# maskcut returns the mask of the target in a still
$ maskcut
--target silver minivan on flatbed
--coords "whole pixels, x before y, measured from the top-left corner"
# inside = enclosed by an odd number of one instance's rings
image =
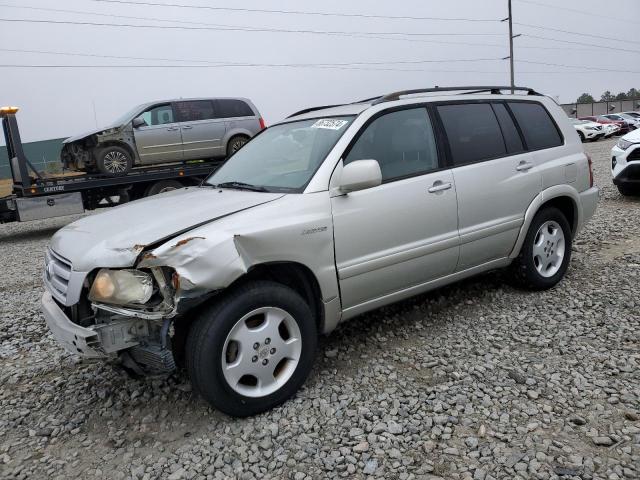
[[[199,186],[172,191],[78,220],[55,234],[47,250],[42,309],[53,335],[69,351],[88,357],[120,356],[125,364],[140,373],[169,371],[184,364],[195,389],[213,406],[231,415],[246,416],[272,408],[294,395],[312,369],[318,335],[331,332],[339,323],[376,308],[488,270],[508,267],[516,284],[532,290],[550,289],[562,279],[570,262],[572,240],[596,210],[598,198],[589,159],[562,109],[552,99],[525,88],[516,88],[517,94],[501,94],[509,87],[454,87],[398,92],[351,104],[303,110],[261,132]]]
[[[193,98],[158,101],[138,105],[108,126],[68,138],[64,141],[61,156],[66,168],[91,172],[98,172],[111,176],[127,175],[135,166],[153,165],[230,156],[242,147],[248,140],[265,127],[264,121],[254,104],[246,98]]]

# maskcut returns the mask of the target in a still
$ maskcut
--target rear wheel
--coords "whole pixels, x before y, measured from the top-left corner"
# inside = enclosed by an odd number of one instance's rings
[[[568,221],[562,212],[556,208],[550,207],[540,211],[536,214],[530,226],[519,255],[512,264],[512,270],[514,279],[519,286],[534,290],[541,290],[548,289],[554,286],[564,277],[571,257],[572,233]]]
[[[96,152],[96,166],[101,173],[111,176],[123,176],[130,172],[133,166],[133,160],[131,155],[127,149],[119,146],[109,146],[101,149]]]
[[[227,158],[234,154],[239,150],[249,141],[248,137],[239,135],[231,138],[227,146]]]
[[[155,183],[150,186],[145,192],[145,196],[150,196],[178,189],[184,187],[181,183],[175,180],[163,180]]]
[[[259,281],[249,283],[228,294],[222,299],[205,308],[189,331],[186,348],[187,369],[194,387],[212,406],[229,415],[242,417],[260,413],[281,404],[295,394],[307,377],[312,368],[317,342],[316,326],[312,312],[306,302],[293,290],[274,282]]]

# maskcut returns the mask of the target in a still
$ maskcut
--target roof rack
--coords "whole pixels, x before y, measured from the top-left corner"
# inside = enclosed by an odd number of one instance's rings
[[[398,100],[403,96],[424,93],[431,93],[453,91],[457,91],[464,92],[464,94],[471,94],[488,92],[492,94],[501,94],[502,89],[503,90],[526,91],[528,95],[542,95],[531,88],[527,87],[495,86],[456,86],[454,87],[438,87],[421,89],[407,90],[390,93],[380,97],[373,101],[372,105],[390,101]]]
[[[292,118],[292,117],[319,110],[336,107],[343,106],[343,104],[338,104],[334,105],[329,105],[313,107],[304,109],[299,111],[292,114],[285,118]]]

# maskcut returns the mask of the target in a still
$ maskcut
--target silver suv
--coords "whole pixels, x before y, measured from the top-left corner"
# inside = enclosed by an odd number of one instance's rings
[[[109,126],[65,139],[61,155],[65,167],[75,170],[96,171],[112,176],[124,175],[137,166],[230,156],[238,150],[253,136],[266,126],[254,104],[245,98],[220,98],[214,99],[200,98],[159,101],[139,105],[122,116]]]
[[[358,103],[304,110],[261,132],[200,186],[173,191],[81,219],[54,234],[47,252],[42,309],[53,335],[71,352],[90,357],[120,356],[126,365],[140,373],[169,371],[176,365],[185,365],[195,389],[216,408],[231,415],[247,416],[276,406],[297,392],[312,368],[318,335],[331,332],[339,323],[376,308],[488,270],[509,267],[516,283],[532,290],[550,289],[563,278],[569,263],[573,238],[595,211],[599,194],[579,138],[560,107],[553,100],[524,88],[525,94],[498,94],[503,87],[468,87],[469,94],[454,95],[460,88],[398,92]]]

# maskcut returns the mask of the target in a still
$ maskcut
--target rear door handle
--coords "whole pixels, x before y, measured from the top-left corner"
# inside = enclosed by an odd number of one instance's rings
[[[187,126],[182,126],[182,129],[192,129],[193,127],[189,125],[185,125]]]
[[[532,163],[524,161],[521,161],[516,168],[517,171],[527,171],[532,168],[533,168],[534,165]]]
[[[173,131],[178,130],[178,127],[171,127],[167,128],[167,131]]]
[[[438,180],[438,181],[434,182],[434,183],[428,190],[429,193],[436,193],[444,191],[449,189],[453,187],[451,182],[442,183],[444,182]]]

